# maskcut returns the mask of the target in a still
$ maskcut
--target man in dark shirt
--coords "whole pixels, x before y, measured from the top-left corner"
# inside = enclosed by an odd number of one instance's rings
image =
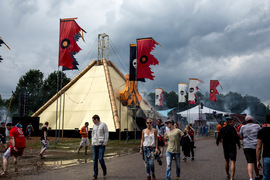
[[[220,132],[216,141],[217,146],[222,138],[223,145],[223,147],[225,162],[225,168],[227,176],[227,179],[234,180],[235,168],[235,164],[237,152],[237,150],[236,146],[237,144],[240,150],[240,141],[235,128],[233,127],[234,123],[233,119],[232,117],[228,117],[226,118],[227,124],[225,127],[221,128]],[[231,175],[230,177],[229,168],[229,162],[231,159],[231,164],[230,162],[231,168]]]
[[[49,140],[47,136],[48,136],[48,132],[47,134],[48,129],[46,128],[48,128],[48,124],[50,123],[46,122],[45,123],[41,131],[41,143],[42,147],[39,155],[41,159],[42,159],[46,158],[43,156],[43,154],[49,147]]]
[[[6,149],[7,149],[6,138],[6,131],[5,122],[1,122],[0,133],[0,140],[4,146],[5,148]]]
[[[270,114],[266,115],[266,127],[262,128],[258,133],[257,140],[256,155],[257,163],[257,167],[262,170],[262,166],[260,162],[261,156],[261,152],[262,146],[263,144],[263,172],[264,178],[265,180],[269,180],[270,178],[270,143],[269,139],[270,135]]]

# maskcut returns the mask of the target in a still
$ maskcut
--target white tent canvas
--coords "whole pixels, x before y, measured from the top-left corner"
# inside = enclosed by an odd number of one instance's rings
[[[188,122],[189,123],[193,124],[194,122],[194,120],[198,120],[199,118],[199,110],[201,114],[209,113],[213,113],[214,111],[218,114],[228,114],[228,112],[224,112],[209,108],[204,106],[203,109],[198,109],[201,107],[198,105],[188,110],[183,111],[176,114],[181,114],[182,117],[186,117]]]

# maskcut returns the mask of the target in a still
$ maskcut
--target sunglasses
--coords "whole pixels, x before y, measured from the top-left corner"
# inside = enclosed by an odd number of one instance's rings
[[[145,122],[148,124],[152,124],[152,122]]]

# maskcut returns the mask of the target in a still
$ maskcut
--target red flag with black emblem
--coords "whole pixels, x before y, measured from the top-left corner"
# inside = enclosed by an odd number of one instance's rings
[[[219,81],[217,80],[210,80],[210,101],[215,101],[216,102],[217,101],[216,94],[220,94],[219,93],[216,88],[219,84],[220,85]]]
[[[77,69],[79,68],[75,65],[79,65],[74,57],[74,55],[77,53],[82,49],[77,45],[76,41],[83,36],[79,33],[82,29],[83,32],[83,29],[76,23],[75,19],[78,19],[76,18],[71,18],[69,19],[60,19],[60,29],[59,48],[59,62],[58,66],[63,66],[63,70],[73,69]]]
[[[151,75],[154,73],[151,70],[150,65],[155,65],[159,64],[158,60],[151,54],[149,53],[153,50],[154,50],[156,44],[159,45],[161,45],[152,38],[143,38],[141,39],[137,39],[137,79],[146,78],[153,80],[155,76]]]

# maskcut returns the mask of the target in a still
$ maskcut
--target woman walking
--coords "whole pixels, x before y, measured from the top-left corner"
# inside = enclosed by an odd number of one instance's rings
[[[147,172],[147,176],[146,180],[151,180],[151,176],[150,171],[152,172],[152,180],[156,180],[155,174],[155,170],[154,163],[155,156],[154,154],[158,152],[158,148],[157,131],[156,129],[152,128],[152,123],[151,119],[147,119],[146,121],[146,125],[148,127],[142,131],[142,135],[140,149],[140,154],[142,154],[145,162],[146,172]]]

